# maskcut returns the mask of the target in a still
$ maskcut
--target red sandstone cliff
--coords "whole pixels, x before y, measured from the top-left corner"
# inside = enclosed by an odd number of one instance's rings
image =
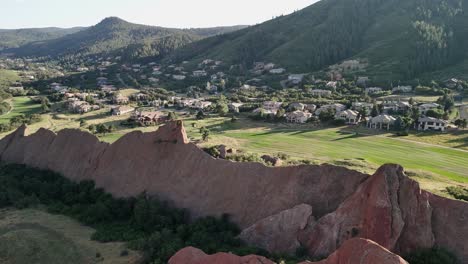
[[[189,209],[195,217],[199,216],[228,214],[232,215],[232,220],[244,228],[262,219],[301,204],[311,205],[314,209],[314,217],[322,216],[335,210],[368,176],[345,168],[328,165],[318,166],[304,166],[272,168],[256,163],[235,163],[230,161],[214,159],[195,145],[188,142],[182,123],[174,122],[162,127],[157,131],[149,133],[133,132],[126,135],[113,144],[101,143],[94,135],[78,130],[64,130],[56,134],[44,129],[25,137],[25,126],[0,141],[0,159],[4,162],[24,164],[57,172],[73,180],[94,179],[96,185],[117,196],[133,196],[145,191],[173,202],[177,207]]]
[[[132,132],[113,144],[102,143],[94,136],[78,130],[64,130],[56,134],[43,129],[32,135],[25,136],[25,126],[0,141],[0,158],[2,162],[22,164],[55,171],[73,180],[93,179],[98,186],[117,196],[131,196],[146,191],[174,203],[176,207],[187,208],[196,216],[230,214],[235,222],[245,229],[241,236],[246,241],[273,251],[292,252],[300,243],[308,248],[310,255],[329,255],[355,237],[371,239],[394,253],[406,253],[412,250],[437,245],[455,252],[464,263],[468,263],[468,204],[439,197],[421,190],[416,182],[406,177],[399,165],[384,165],[372,176],[330,165],[270,168],[256,163],[237,163],[213,158],[188,142],[181,122],[173,122],[152,133]]]

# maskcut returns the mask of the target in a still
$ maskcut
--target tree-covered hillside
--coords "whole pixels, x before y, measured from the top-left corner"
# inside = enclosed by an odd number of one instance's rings
[[[125,21],[116,17],[110,17],[105,19],[98,24],[81,31],[58,38],[50,40],[30,43],[15,49],[6,50],[20,57],[40,57],[44,56],[57,57],[67,57],[92,55],[113,54],[129,58],[148,56],[159,56],[194,41],[202,39],[202,38],[236,30],[239,27],[226,27],[202,29],[175,29],[133,24]]]
[[[430,71],[437,70],[460,62],[466,55],[465,49],[468,39],[467,30],[468,18],[463,8],[465,0],[323,0],[311,6],[287,16],[280,17],[259,25],[228,34],[205,39],[178,50],[171,58],[176,61],[207,58],[222,59],[229,62],[249,65],[255,61],[268,60],[278,63],[292,71],[305,72],[320,70],[346,59],[356,58],[369,64],[366,73],[384,79],[409,79]]]
[[[4,49],[12,48],[16,48],[21,46],[32,42],[48,40],[57,38],[62,37],[69,34],[75,33],[85,28],[77,27],[75,28],[64,29],[60,28],[42,28],[20,29],[16,29],[12,30],[6,29],[0,29],[0,51]]]

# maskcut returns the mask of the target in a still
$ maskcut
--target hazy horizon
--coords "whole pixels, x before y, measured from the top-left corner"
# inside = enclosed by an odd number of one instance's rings
[[[42,28],[47,27],[69,28],[74,27],[86,27],[94,25],[107,17],[117,17],[133,23],[174,28],[201,28],[223,26],[248,25],[258,24],[280,15],[285,15],[308,6],[319,0],[294,0],[273,2],[266,0],[245,0],[229,1],[223,0],[219,1],[211,0],[187,1],[181,0],[135,0],[130,2],[123,0],[100,0],[99,2],[91,0],[44,0],[40,1],[26,0],[13,0],[3,4],[0,19],[0,29]]]

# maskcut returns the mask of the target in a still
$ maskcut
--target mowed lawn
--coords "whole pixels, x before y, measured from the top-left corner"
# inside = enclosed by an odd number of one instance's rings
[[[405,170],[413,172],[420,176],[435,176],[441,180],[445,179],[455,182],[468,184],[468,151],[447,147],[412,141],[405,138],[391,137],[387,135],[357,136],[344,128],[328,128],[318,129],[307,125],[273,124],[261,122],[254,122],[246,118],[242,118],[233,124],[228,118],[208,118],[204,120],[185,120],[185,126],[189,136],[195,140],[200,140],[199,128],[204,126],[211,130],[210,140],[201,146],[206,146],[222,144],[252,153],[265,154],[285,153],[296,159],[306,159],[323,163],[335,163],[335,161],[362,161],[364,166],[369,165],[368,172],[374,171],[376,167],[389,163],[395,163],[404,166]]]
[[[414,171],[428,171],[446,177],[459,182],[468,183],[468,152],[459,150],[423,144],[378,136],[356,136],[352,134],[342,134],[338,128],[330,128],[321,130],[309,131],[305,130],[265,129],[260,131],[256,129],[226,131],[221,135],[242,140],[242,147],[248,151],[266,153],[284,152],[294,157],[324,161],[350,159],[364,159],[368,162],[378,165],[389,163],[395,163],[403,165],[406,169]]]
[[[40,112],[41,108],[41,106],[42,105],[33,103],[31,99],[28,97],[16,97],[12,98],[10,103],[12,104],[13,109],[8,113],[0,116],[0,123],[8,123],[11,118],[22,114],[26,115]]]

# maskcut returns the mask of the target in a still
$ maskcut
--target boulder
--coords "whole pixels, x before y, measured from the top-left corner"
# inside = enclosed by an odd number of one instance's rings
[[[358,188],[356,192],[342,203],[336,211],[319,219],[315,225],[303,231],[299,236],[301,241],[307,248],[311,256],[326,256],[330,254],[348,240],[357,237],[373,240],[387,249],[397,253],[407,253],[419,248],[429,248],[433,246],[435,241],[432,229],[432,208],[429,202],[429,194],[420,190],[418,184],[404,175],[402,167],[397,165],[384,165],[377,172]]]
[[[312,208],[310,205],[302,204],[290,209],[286,210],[274,215],[261,220],[242,231],[239,237],[248,244],[262,248],[272,253],[281,253],[294,254],[300,244],[297,238],[299,231],[304,230],[306,227],[314,224],[314,218],[312,214]]]

